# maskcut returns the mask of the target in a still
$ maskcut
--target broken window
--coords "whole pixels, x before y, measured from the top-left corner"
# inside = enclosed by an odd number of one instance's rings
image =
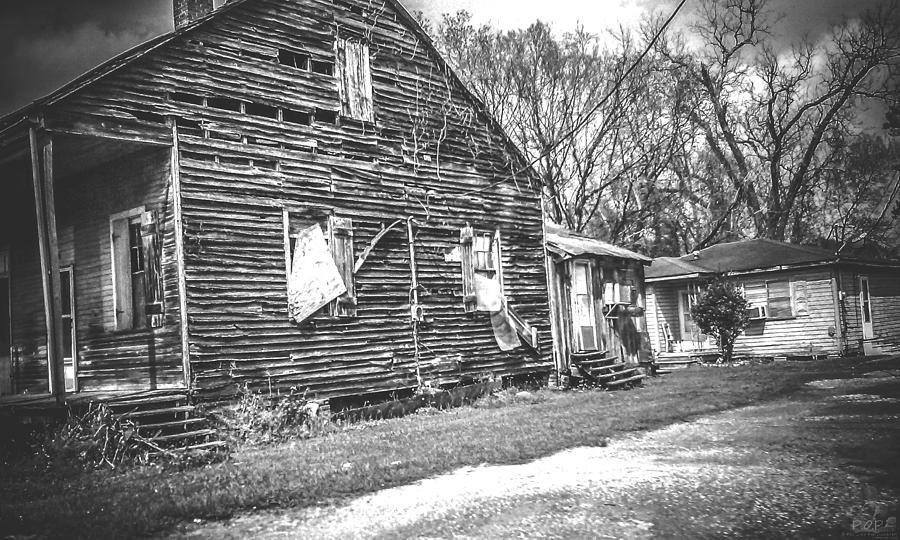
[[[786,281],[767,281],[767,314],[769,318],[788,318],[793,316],[790,282]]]
[[[356,315],[356,299],[355,295],[352,220],[313,211],[311,212],[286,212],[288,289],[290,317],[299,324],[315,315],[323,312],[335,317],[352,317]]]
[[[479,302],[478,294],[479,282],[493,282],[498,293],[502,295],[503,289],[503,280],[501,264],[502,249],[501,244],[501,236],[499,230],[492,233],[488,232],[476,232],[472,227],[466,226],[460,230],[460,255],[462,271],[464,307],[466,312],[482,311],[486,310],[483,302]]]
[[[309,54],[280,49],[278,52],[278,63],[290,67],[303,70],[308,71],[310,66],[310,56]]]
[[[116,330],[123,330],[144,328],[148,326],[159,327],[163,325],[163,284],[161,266],[161,244],[155,212],[145,212],[142,208],[113,216],[110,221],[111,230]]]
[[[370,65],[369,48],[368,44],[356,40],[340,39],[337,42],[337,65],[339,77],[340,96],[343,116],[363,121],[374,122],[373,92]]]

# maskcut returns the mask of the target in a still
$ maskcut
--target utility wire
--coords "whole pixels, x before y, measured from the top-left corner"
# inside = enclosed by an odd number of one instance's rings
[[[585,126],[589,123],[593,116],[620,88],[623,83],[647,56],[662,35],[684,6],[687,0],[681,0],[679,4],[655,34],[644,50],[624,74],[618,79],[613,87],[575,126],[549,146],[543,152],[524,167],[513,173],[511,177],[507,176],[484,187],[464,193],[463,196],[482,192],[501,184],[509,179],[525,173],[564,142],[575,135]]]

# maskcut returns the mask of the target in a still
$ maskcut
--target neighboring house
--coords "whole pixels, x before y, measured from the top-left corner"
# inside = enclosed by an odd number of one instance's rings
[[[427,385],[450,386],[485,377],[547,374],[553,369],[539,184],[516,149],[444,62],[414,18],[395,0],[233,0],[213,12],[211,0],[174,0],[178,29],[122,54],[0,123],[0,397],[175,389],[212,399],[229,395],[245,384],[258,389],[309,392],[310,397],[385,396]],[[498,317],[479,311],[477,281],[490,283],[502,298],[501,322],[523,340],[500,347],[492,325]]]
[[[705,282],[720,275],[743,290],[750,305],[750,324],[736,343],[735,352],[740,355],[771,357],[818,357],[828,355],[873,354],[900,349],[900,262],[838,256],[827,250],[766,240],[749,240],[717,245],[680,258],[657,258],[647,272],[648,296],[648,322],[653,349],[659,358],[693,356],[716,350],[716,344],[699,330],[691,318],[690,310]]]
[[[636,367],[652,362],[645,318],[644,268],[652,259],[625,249],[557,227],[547,225],[548,280],[551,285],[551,314],[554,338],[554,358],[557,380],[561,385],[569,376],[595,379],[606,386],[615,387],[639,381],[642,376]]]

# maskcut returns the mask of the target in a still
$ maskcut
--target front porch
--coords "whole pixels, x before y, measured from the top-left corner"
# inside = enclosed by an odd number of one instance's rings
[[[9,128],[0,134],[0,274],[0,405],[4,410],[43,409],[51,403],[58,407],[164,390],[184,390],[187,379],[182,353],[173,229],[171,144],[44,128],[38,120]]]

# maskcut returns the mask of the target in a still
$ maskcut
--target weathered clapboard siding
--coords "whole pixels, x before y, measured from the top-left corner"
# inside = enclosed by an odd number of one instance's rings
[[[783,355],[842,354],[842,347],[835,310],[834,291],[832,284],[833,272],[829,269],[814,269],[764,273],[747,276],[734,276],[727,278],[736,285],[743,284],[746,297],[754,305],[767,305],[766,281],[806,282],[807,287],[808,315],[801,315],[779,319],[772,318],[752,321],[735,344],[735,354],[766,356]],[[678,292],[688,287],[687,282],[672,283],[654,283],[650,285],[651,291],[648,295],[648,323],[655,352],[665,352],[666,345],[663,325],[668,323],[673,339],[679,340],[681,335],[678,299]]]
[[[840,354],[841,346],[839,338],[830,334],[836,331],[838,324],[834,310],[834,297],[831,283],[832,271],[825,269],[770,273],[748,277],[737,277],[732,280],[736,283],[743,283],[748,300],[754,305],[766,305],[766,281],[788,281],[792,283],[805,282],[807,286],[808,315],[800,315],[778,319],[770,318],[760,321],[752,321],[735,343],[735,351],[740,354],[763,355],[791,355]]]
[[[59,231],[72,231],[60,235],[60,266],[73,265],[74,277],[79,389],[84,390],[143,390],[177,386],[183,383],[180,348],[178,307],[171,196],[167,186],[169,179],[169,149],[144,150],[101,164],[75,176],[57,179],[57,222]],[[165,277],[166,324],[164,328],[122,331],[116,331],[109,216],[138,207],[159,210],[161,225],[166,232],[163,244],[163,273]],[[40,307],[43,298],[39,295],[33,299]]]
[[[90,118],[119,117],[135,128],[158,129],[166,116],[178,124],[192,374],[206,393],[233,391],[239,384],[306,388],[327,397],[406,388],[415,384],[415,347],[408,315],[410,275],[405,229],[387,235],[357,276],[358,316],[347,320],[321,316],[299,327],[288,320],[282,209],[322,208],[353,220],[354,254],[359,254],[384,225],[412,216],[416,221],[416,259],[426,320],[419,330],[419,365],[423,378],[442,384],[491,373],[506,375],[550,370],[550,342],[539,189],[526,174],[499,185],[492,184],[523,165],[503,138],[390,2],[257,0],[240,4],[125,68],[61,101],[54,114]],[[510,303],[541,332],[542,354],[498,351],[487,315],[464,313],[459,262],[446,262],[445,254],[459,243],[459,229],[469,223],[478,230],[502,232],[504,280]],[[306,52],[316,61],[334,62],[336,36],[363,36],[370,46],[376,120],[375,125],[321,113],[341,111],[336,77],[277,64],[278,49]],[[308,125],[297,121],[296,113],[319,115]]]

